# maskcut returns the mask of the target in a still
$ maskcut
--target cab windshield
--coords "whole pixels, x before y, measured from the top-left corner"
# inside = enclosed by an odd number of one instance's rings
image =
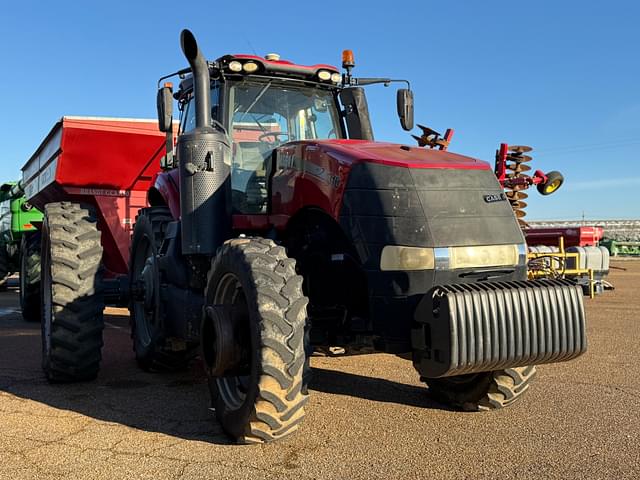
[[[274,149],[284,143],[299,140],[334,139],[343,137],[341,124],[333,92],[319,87],[290,85],[276,80],[257,81],[248,79],[231,85],[229,92],[229,133],[232,139],[232,173],[231,177],[234,208],[241,213],[262,213],[266,211],[266,182],[269,175],[270,159]]]
[[[231,134],[234,142],[243,141],[262,142],[270,146],[290,141],[299,140],[341,138],[340,122],[333,93],[325,89],[284,84],[276,81],[260,82],[246,80],[232,86],[230,92],[233,107],[231,121]]]

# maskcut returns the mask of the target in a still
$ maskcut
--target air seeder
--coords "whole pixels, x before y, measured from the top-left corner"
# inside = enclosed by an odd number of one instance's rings
[[[517,221],[489,164],[445,151],[374,141],[363,85],[392,83],[389,78],[355,78],[353,56],[347,51],[343,58],[344,73],[329,65],[302,66],[281,59],[277,56],[228,55],[206,62],[191,32],[184,30],[180,42],[190,68],[175,73],[182,78],[177,92],[168,83],[158,91],[159,126],[165,141],[149,130],[146,151],[112,156],[108,145],[100,154],[110,159],[91,180],[97,189],[133,192],[128,196],[99,197],[94,190],[46,206],[43,232],[44,368],[50,380],[85,380],[97,375],[101,341],[103,296],[99,284],[125,293],[110,298],[129,297],[134,349],[139,365],[148,370],[182,368],[199,352],[206,368],[215,412],[225,431],[240,442],[260,442],[280,439],[298,428],[308,398],[309,356],[314,347],[366,345],[385,352],[412,352],[414,366],[434,397],[460,409],[483,410],[507,406],[523,395],[535,373],[535,364],[571,360],[586,350],[582,292],[564,281],[526,281],[526,245]],[[398,115],[405,131],[413,128],[413,94],[408,88],[397,90]],[[116,273],[125,272],[128,242],[125,218],[133,221],[134,204],[148,202],[135,219],[127,281]],[[123,214],[108,216],[101,204],[129,199]],[[178,101],[181,119],[174,151],[173,99]],[[57,193],[72,188],[56,175]],[[104,174],[117,168],[128,171],[128,176]],[[162,155],[162,172],[150,177]]]

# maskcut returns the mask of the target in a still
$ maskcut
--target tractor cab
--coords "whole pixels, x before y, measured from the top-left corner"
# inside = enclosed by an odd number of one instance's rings
[[[249,214],[266,213],[267,204],[267,180],[272,170],[275,149],[287,142],[346,138],[346,133],[337,98],[338,84],[342,78],[335,68],[325,65],[301,66],[280,60],[277,55],[271,54],[264,58],[242,55],[220,57],[214,64],[218,67],[211,70],[211,125],[229,136],[231,153],[227,161],[231,171],[231,194],[234,213]],[[180,133],[186,133],[196,128],[196,108],[191,74],[182,81],[176,96],[179,100],[180,118]]]
[[[349,74],[354,65],[352,52],[346,51],[343,63],[346,73],[341,75],[336,67],[324,64],[305,66],[283,60],[276,54],[269,54],[263,57],[248,55],[226,55],[208,63],[210,78],[210,121],[212,127],[227,135],[230,143],[230,155],[224,159],[230,168],[232,209],[235,214],[266,214],[268,202],[268,180],[275,164],[275,150],[286,143],[306,141],[349,139],[373,140],[366,98],[359,84],[386,83],[391,79],[355,79]],[[193,76],[188,70],[179,73],[182,79],[178,92],[164,97],[170,102],[172,97],[177,98],[180,112],[180,134],[192,132],[196,127],[197,121]],[[405,89],[401,106],[399,97],[398,112],[412,110],[412,97],[408,101]],[[159,95],[159,112],[171,110],[167,101],[162,106]],[[163,90],[172,88],[166,84]]]

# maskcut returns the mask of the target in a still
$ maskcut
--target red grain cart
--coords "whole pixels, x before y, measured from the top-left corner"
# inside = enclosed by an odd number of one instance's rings
[[[82,117],[63,117],[52,129],[22,170],[26,196],[29,202],[44,212],[44,220],[40,227],[42,325],[48,339],[49,330],[65,330],[64,335],[81,338],[86,347],[70,353],[49,342],[42,342],[46,358],[61,356],[47,372],[49,379],[55,381],[95,377],[100,359],[91,347],[102,343],[102,328],[95,329],[96,321],[102,326],[102,311],[105,304],[125,304],[127,294],[127,278],[131,232],[138,210],[147,206],[146,193],[160,167],[160,159],[165,151],[165,135],[159,132],[156,120]]]
[[[53,128],[22,170],[26,196],[30,203],[43,211],[47,204],[64,201],[87,203],[95,207],[98,218],[98,227],[102,234],[102,245],[104,249],[104,265],[108,277],[127,273],[131,232],[138,209],[146,207],[146,193],[160,164],[160,158],[164,152],[165,135],[158,131],[157,120],[80,117],[63,117]]]

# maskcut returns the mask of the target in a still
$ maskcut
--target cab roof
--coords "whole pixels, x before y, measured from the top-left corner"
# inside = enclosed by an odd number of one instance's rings
[[[241,54],[228,54],[218,58],[215,62],[209,62],[210,72],[213,78],[221,76],[262,76],[286,78],[311,81],[329,86],[336,86],[336,82],[330,79],[324,80],[318,76],[322,70],[332,75],[340,73],[338,68],[328,64],[300,65],[287,60],[279,59],[269,59],[255,55]],[[193,82],[192,75],[189,73],[180,83],[180,92],[175,93],[177,98],[192,89]],[[243,68],[245,64],[253,64],[251,72]],[[234,70],[230,67],[236,67],[239,62],[241,70]],[[235,65],[230,65],[235,61]]]
[[[287,76],[292,76],[315,77],[320,70],[326,70],[332,73],[339,73],[338,67],[326,64],[317,64],[309,66],[296,64],[290,61],[281,59],[277,60],[269,60],[260,56],[243,54],[234,54],[221,57],[216,61],[225,71],[231,61],[236,60],[242,63],[249,62],[255,62],[258,66],[260,72],[274,74],[283,74]]]

